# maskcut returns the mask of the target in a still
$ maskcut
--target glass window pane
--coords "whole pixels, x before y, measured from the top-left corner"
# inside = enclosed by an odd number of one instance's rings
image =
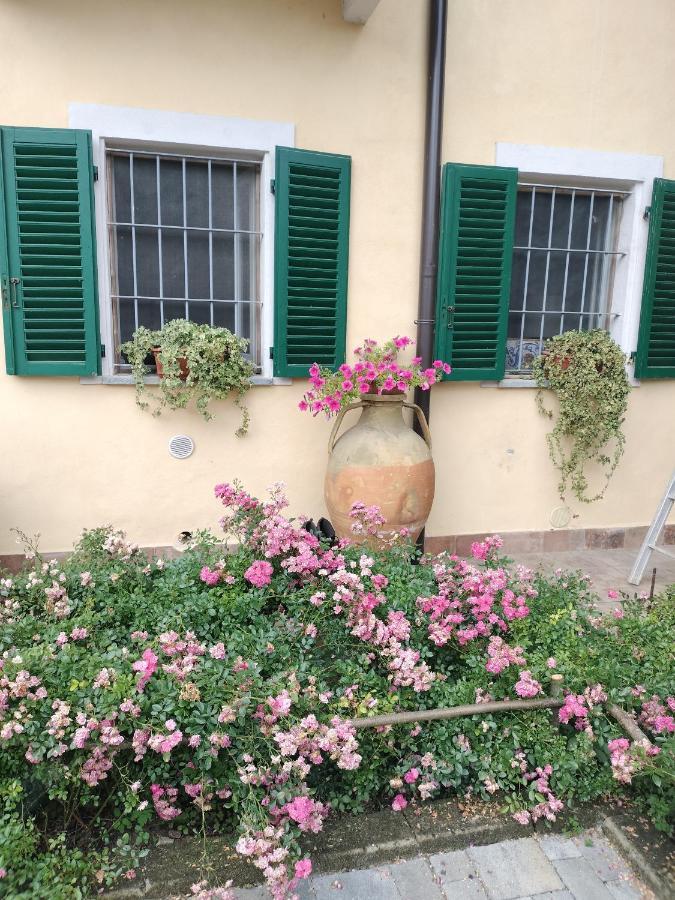
[[[157,224],[156,160],[152,158],[134,156],[133,161],[133,196],[135,223]]]
[[[568,238],[570,222],[571,204],[571,193],[556,191],[553,221],[553,229],[551,239],[551,246],[558,248],[566,248],[568,245]]]
[[[130,340],[136,328],[135,319],[134,301],[130,300],[120,299],[117,304],[118,316],[119,334],[120,344]]]
[[[250,231],[257,230],[257,210],[256,169],[252,166],[248,166],[238,163],[236,168],[237,186],[237,229]]]
[[[226,303],[218,302],[214,304],[214,326],[227,328],[231,331],[235,332],[235,304],[231,303]]]
[[[164,319],[165,323],[172,320],[179,319],[186,319],[186,304],[182,301],[164,301]]]
[[[574,206],[572,232],[571,246],[578,249],[586,249],[588,238],[589,218],[591,205],[591,196],[577,193]]]
[[[257,361],[260,323],[259,166],[253,163],[145,155],[120,152],[110,153],[111,222],[127,222],[136,225],[111,225],[112,293],[116,299],[120,295],[129,299],[115,301],[115,316],[121,341],[128,340],[139,324],[156,329],[169,320],[180,318],[227,327],[251,341],[250,355]],[[527,205],[530,194],[522,202]]]
[[[551,252],[548,267],[548,278],[546,288],[546,310],[562,310],[563,306],[563,293],[565,282],[565,266],[566,254],[559,252]]]
[[[527,262],[527,251],[523,250],[515,250],[513,255],[512,264],[512,272],[510,296],[510,310],[519,310],[523,308],[525,282]]]
[[[214,233],[213,238],[213,294],[216,299],[233,301],[235,297],[234,276],[234,250],[235,238],[233,234]]]
[[[236,239],[236,246],[239,284],[237,297],[241,300],[253,301],[258,299],[258,239],[257,235],[237,234]]]
[[[549,231],[551,220],[552,195],[538,190],[536,194],[533,217],[532,238],[532,246],[539,247],[549,247]]]
[[[617,257],[613,253],[617,247],[622,204],[620,196],[580,189],[555,188],[534,188],[534,206],[532,206],[533,189],[520,187],[517,198],[515,236],[515,246],[527,246],[531,210],[533,211],[531,245],[549,250],[513,250],[507,349],[507,370],[526,370],[541,349],[539,335],[546,338],[571,329],[608,328],[610,321],[611,294]],[[527,312],[523,317],[523,296],[525,292]],[[520,338],[521,324],[523,328],[522,345]]]
[[[209,233],[205,231],[188,231],[187,236],[188,266],[188,297],[193,298],[207,299],[210,295],[209,276]]]
[[[593,212],[593,217],[591,229],[591,239],[590,246],[594,249],[605,249],[609,239],[608,228],[609,200],[609,195],[599,195],[595,194]]]
[[[159,256],[157,230],[136,227],[136,287],[138,296],[153,297],[159,297]]]
[[[188,303],[188,316],[189,320],[200,324],[211,324],[211,308],[212,304],[208,302],[193,302]]]
[[[526,304],[527,310],[541,310],[543,305],[544,286],[546,275],[546,263],[547,255],[546,251],[538,250],[530,252],[530,257]]]
[[[212,224],[213,228],[234,229],[234,195],[233,164],[212,162]]]
[[[531,189],[518,190],[516,201],[515,242],[516,246],[527,246],[529,241],[529,229],[533,195]]]
[[[161,220],[163,225],[183,226],[183,201],[182,178],[182,164],[180,160],[162,159],[160,163]]]
[[[131,222],[130,182],[130,167],[129,158],[125,156],[112,156],[113,199],[113,220],[119,222]]]
[[[185,297],[184,252],[183,230],[162,229],[162,262],[163,284],[163,297]]]
[[[158,330],[161,326],[161,321],[160,302],[151,300],[138,300],[138,324],[146,327],[152,330]]]
[[[565,307],[566,311],[579,311],[581,307],[582,292],[584,279],[585,261],[586,258],[584,254],[570,254],[567,276],[567,288],[565,302]]]
[[[208,167],[206,162],[191,162],[186,162],[186,190],[187,226],[207,228],[209,225]]]
[[[117,284],[113,286],[113,293],[129,296],[134,296],[133,270],[132,235],[132,227],[124,226],[115,226],[113,251],[116,256],[116,276]]]

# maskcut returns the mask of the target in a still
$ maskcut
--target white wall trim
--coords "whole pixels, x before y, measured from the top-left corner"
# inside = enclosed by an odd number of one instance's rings
[[[103,361],[103,376],[113,375],[113,351],[112,305],[110,298],[110,265],[107,235],[107,197],[105,173],[105,146],[116,141],[143,142],[159,145],[169,144],[253,154],[261,161],[261,226],[263,235],[261,242],[261,334],[262,376],[270,378],[273,371],[268,349],[273,345],[274,199],[269,186],[274,174],[275,146],[295,146],[295,126],[291,123],[216,116],[205,116],[187,113],[93,104],[70,103],[69,108],[69,127],[91,130],[94,162],[101,174],[94,191],[96,216],[100,322],[102,341],[108,349]]]
[[[650,204],[654,178],[663,176],[663,158],[659,156],[605,152],[575,148],[565,148],[498,142],[496,146],[495,161],[497,165],[518,168],[520,176],[565,177],[573,184],[580,180],[587,180],[605,186],[631,190],[631,195],[625,199],[618,246],[627,252],[621,264],[617,265],[612,302],[612,312],[617,314],[611,332],[626,354],[636,350],[648,230],[648,223],[644,218],[644,208]]]

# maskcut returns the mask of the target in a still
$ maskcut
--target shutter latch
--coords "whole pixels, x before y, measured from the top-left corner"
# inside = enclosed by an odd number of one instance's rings
[[[94,182],[98,181],[99,175],[99,170],[97,165],[93,165],[93,180]]]
[[[19,306],[16,287],[21,283],[21,279],[15,276],[9,278],[9,284],[10,298],[11,306],[15,308]]]
[[[271,345],[269,348],[269,358],[272,359],[274,358],[274,349]]]
[[[447,306],[447,313],[448,315],[447,328],[451,330],[454,326],[454,320],[455,306]]]
[[[274,178],[270,180],[270,190],[273,195],[275,194],[276,190],[276,183]]]
[[[643,215],[643,219],[646,220],[650,217],[652,209],[653,208],[649,205],[645,207]]]

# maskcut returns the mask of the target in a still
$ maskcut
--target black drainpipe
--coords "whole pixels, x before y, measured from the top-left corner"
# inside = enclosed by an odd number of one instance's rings
[[[447,0],[429,0],[429,25],[424,167],[419,292],[417,326],[417,354],[422,358],[423,367],[430,366],[434,356],[434,334],[438,263],[441,160],[445,67]],[[430,391],[415,390],[415,401],[423,410],[428,421],[430,417]],[[424,529],[418,540],[419,547],[424,548]],[[415,431],[421,432],[415,419]]]

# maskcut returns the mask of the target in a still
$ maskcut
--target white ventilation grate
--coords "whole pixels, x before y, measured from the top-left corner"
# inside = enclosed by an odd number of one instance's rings
[[[190,457],[194,450],[194,442],[188,435],[176,435],[169,440],[169,451],[170,455],[177,459],[184,459]]]

